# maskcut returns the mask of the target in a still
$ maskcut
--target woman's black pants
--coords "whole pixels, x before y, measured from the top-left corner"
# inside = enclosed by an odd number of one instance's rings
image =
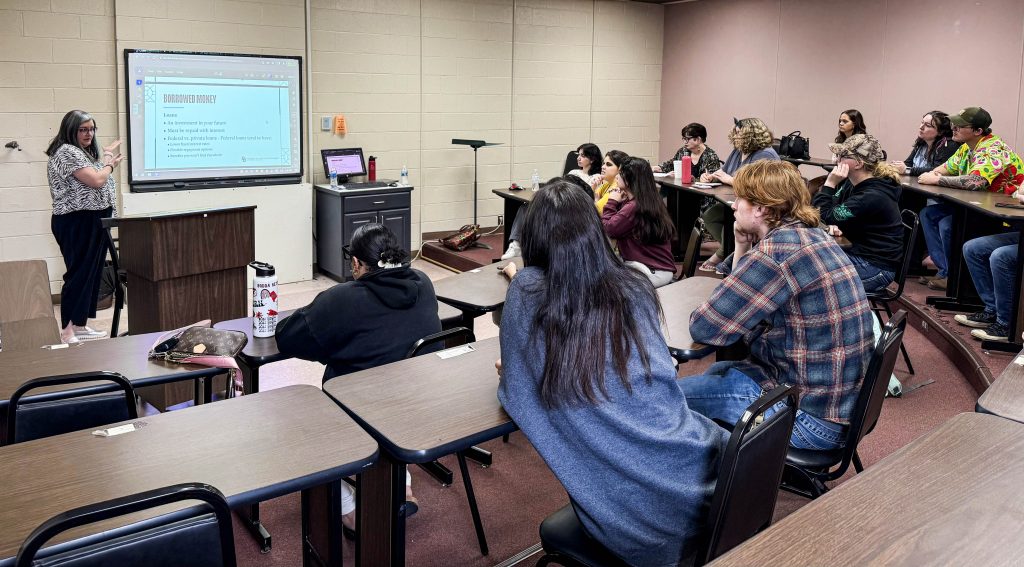
[[[88,318],[95,318],[100,281],[107,250],[107,238],[100,219],[112,216],[112,207],[101,210],[85,210],[51,216],[51,230],[60,248],[66,267],[61,290],[61,329],[66,328],[69,322],[79,326],[85,326]]]

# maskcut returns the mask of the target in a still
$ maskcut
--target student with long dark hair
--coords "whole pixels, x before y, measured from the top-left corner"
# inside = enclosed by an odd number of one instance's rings
[[[714,489],[718,460],[727,440],[725,430],[689,409],[677,381],[675,368],[660,328],[661,308],[654,288],[647,279],[623,264],[610,248],[589,198],[563,181],[544,186],[534,198],[525,220],[522,244],[524,267],[509,285],[500,333],[501,353],[498,398],[568,492],[578,517],[588,533],[630,564],[668,566],[692,559]]]
[[[918,134],[910,154],[905,160],[889,162],[902,174],[918,176],[943,164],[957,151],[961,144],[952,140],[952,126],[949,116],[942,111],[934,110],[923,115],[919,128]]]
[[[107,251],[105,230],[101,219],[111,217],[116,200],[114,170],[124,157],[117,151],[119,140],[101,149],[98,141],[96,121],[84,110],[72,110],[65,114],[56,135],[47,148],[47,173],[53,205],[51,230],[59,246],[66,267],[61,290],[61,339],[66,343],[103,337],[106,333],[87,327],[87,319],[95,318],[103,264]]]
[[[865,121],[861,113],[855,109],[849,109],[842,112],[839,118],[838,125],[839,130],[835,139],[835,143],[842,143],[851,136],[857,134],[867,134]]]
[[[619,169],[617,186],[609,192],[609,198],[604,208],[601,219],[607,235],[616,240],[619,253],[627,265],[637,270],[648,278],[656,288],[671,282],[676,269],[670,243],[675,233],[674,225],[656,186],[650,164],[642,158],[628,157]]]
[[[602,163],[601,158],[602,154],[598,146],[592,143],[587,143],[580,145],[577,149],[577,162],[578,168],[569,172],[568,175],[574,175],[589,183],[600,171]]]
[[[601,180],[602,159],[599,147],[592,143],[584,143],[577,148],[577,162],[578,168],[569,172],[567,176],[576,177],[592,187]],[[522,209],[509,229],[509,246],[500,258],[507,259],[519,256],[521,252],[519,241],[521,237],[521,224],[526,205]]]

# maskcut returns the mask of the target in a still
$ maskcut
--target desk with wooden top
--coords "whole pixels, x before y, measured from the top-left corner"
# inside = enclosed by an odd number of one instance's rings
[[[1016,565],[1024,554],[1024,501],[1019,494],[1024,482],[1024,424],[994,416],[966,412],[955,417],[847,481],[736,548],[713,563],[717,567],[781,564],[845,566],[874,565]]]
[[[803,159],[787,157],[780,157],[781,160],[791,163],[799,167],[801,165],[817,166],[829,172],[835,167],[836,163],[832,157],[824,158],[811,157],[810,159]]]
[[[516,190],[504,189],[495,189],[491,191],[503,199],[504,209],[504,222],[503,251],[508,249],[511,230],[517,216],[523,207],[531,202],[535,192],[529,189]]]
[[[733,218],[729,206],[735,199],[735,194],[732,186],[724,184],[710,188],[695,187],[693,183],[682,183],[680,178],[674,176],[658,177],[656,181],[666,194],[668,210],[674,221],[677,233],[677,240],[673,245],[673,252],[679,257],[685,249],[691,235],[691,231],[701,213],[701,207],[705,199],[710,197],[727,206],[729,212],[726,216],[723,233],[724,245],[728,248],[733,246],[734,237],[732,228]]]
[[[692,312],[708,299],[721,281],[717,279],[708,277],[692,277],[675,282],[657,289],[665,318],[664,333],[671,355],[680,362],[702,358],[716,351],[716,347],[694,342],[690,335],[689,322]]]
[[[254,337],[251,316],[216,323],[213,328],[233,330],[246,333],[248,342],[236,358],[243,376],[244,392],[248,394],[259,392],[260,369],[264,365],[291,358],[279,351],[275,336],[265,337]],[[260,520],[259,503],[254,503],[248,507],[248,514],[239,514],[240,518],[253,537],[255,538],[263,553],[269,552],[272,547],[272,536]],[[449,306],[439,302],[439,317],[444,321],[461,320],[461,313]],[[293,314],[295,309],[279,312],[278,322]]]
[[[1008,195],[986,191],[969,191],[919,183],[916,177],[904,176],[903,181],[904,192],[901,198],[901,207],[918,211],[925,206],[926,199],[937,199],[954,206],[952,238],[949,244],[947,289],[945,295],[928,297],[927,303],[941,309],[964,311],[977,311],[983,308],[975,290],[970,274],[963,260],[963,245],[970,239],[1002,232],[1002,223],[1006,223],[1024,235],[1024,210],[999,206],[996,204],[1021,204],[1017,200]],[[1014,288],[1018,290],[1013,299],[1013,319],[1010,323],[1010,342],[994,341],[982,341],[983,348],[1015,352],[1024,347],[1020,342],[1021,334],[1024,330],[1024,302],[1020,301],[1024,280],[1022,276],[1022,264],[1018,263]],[[1024,237],[1018,242],[1018,257],[1024,258]]]
[[[984,392],[976,402],[976,412],[992,414],[1024,424],[1024,350],[1009,363],[1005,369]]]
[[[86,430],[0,448],[0,503],[0,565],[10,565],[25,537],[46,519],[73,508],[184,482],[203,482],[221,490],[232,508],[302,490],[303,538],[303,565],[309,565],[314,556],[326,565],[341,565],[340,478],[359,472],[376,460],[377,444],[317,388],[301,384],[130,421],[146,425],[135,431],[111,437],[98,437]],[[128,523],[115,520],[69,533],[67,537],[81,537]],[[132,515],[131,522],[154,516],[152,512]],[[179,506],[160,510],[169,512]]]
[[[148,353],[153,344],[163,333],[148,333],[114,338],[80,342],[66,348],[0,352],[0,408],[6,407],[10,397],[18,387],[27,381],[35,378],[94,371],[108,371],[120,373],[130,380],[134,387],[138,387],[211,377],[224,371],[220,369],[189,364],[177,364],[148,358]],[[60,397],[60,392],[70,390],[66,385],[40,389],[28,399],[39,401]],[[115,388],[107,382],[90,386],[86,384],[74,386],[75,391],[87,390],[109,391]]]
[[[494,311],[503,306],[509,282],[508,278],[502,273],[501,268],[514,261],[521,270],[523,263],[521,257],[503,261],[444,278],[434,282],[435,293],[439,302],[445,303],[460,310],[463,315],[463,325],[473,330],[473,319],[486,313]]]
[[[473,351],[446,359],[433,353],[331,379],[324,384],[324,391],[334,400],[379,443],[382,449],[377,463],[362,473],[358,498],[360,544],[357,549],[359,564],[366,566],[405,566],[404,500],[406,464],[425,463],[515,431],[516,426],[502,408],[496,396],[498,381],[495,365],[500,356],[498,338],[472,343]]]

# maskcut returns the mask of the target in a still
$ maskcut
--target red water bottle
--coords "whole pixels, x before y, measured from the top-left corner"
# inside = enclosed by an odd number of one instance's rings
[[[687,185],[693,181],[692,174],[692,157],[687,153],[681,156],[681,163],[680,182]]]
[[[375,156],[369,156],[368,161],[368,181],[376,181],[376,160]]]

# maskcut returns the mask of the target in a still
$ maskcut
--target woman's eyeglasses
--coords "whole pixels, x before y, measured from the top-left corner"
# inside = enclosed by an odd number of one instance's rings
[[[94,133],[98,130],[97,129],[96,127],[81,127],[77,129],[78,133],[83,134],[90,133]]]

